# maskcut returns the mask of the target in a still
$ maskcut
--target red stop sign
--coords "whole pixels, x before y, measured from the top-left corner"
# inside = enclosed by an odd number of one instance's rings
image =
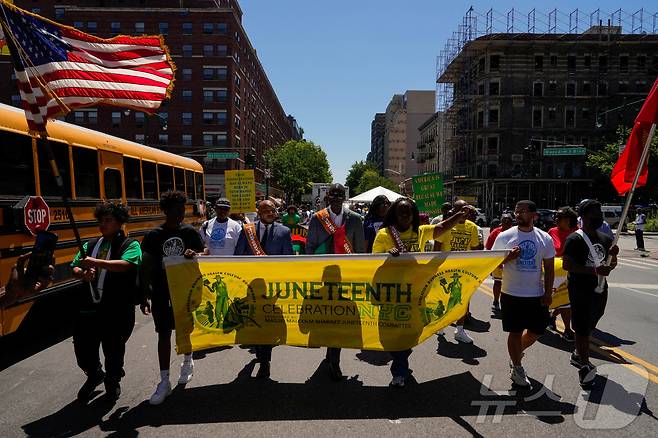
[[[50,222],[50,212],[47,203],[39,196],[31,196],[25,205],[24,210],[24,223],[27,229],[32,235],[36,235],[38,231],[45,231],[49,228]]]

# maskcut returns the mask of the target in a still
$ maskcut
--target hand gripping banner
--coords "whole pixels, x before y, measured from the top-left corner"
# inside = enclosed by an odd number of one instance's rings
[[[396,351],[413,347],[464,315],[469,301],[481,283],[503,260],[508,251],[470,251],[456,252],[404,254],[394,258],[386,254],[368,255],[351,255],[204,257],[189,260],[173,256],[165,261],[175,320],[177,351],[186,352],[233,344],[266,345],[325,346],[373,350]]]

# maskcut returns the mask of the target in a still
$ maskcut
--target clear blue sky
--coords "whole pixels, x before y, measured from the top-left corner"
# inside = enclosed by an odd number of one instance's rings
[[[471,5],[484,16],[491,7],[504,14],[514,7],[520,8],[514,22],[526,31],[527,14],[533,6],[527,0],[519,1],[472,2],[439,0],[239,0],[244,13],[243,24],[277,94],[286,112],[295,116],[305,131],[305,137],[322,146],[328,155],[334,181],[343,182],[352,163],[365,159],[370,147],[370,124],[375,113],[384,111],[392,95],[410,89],[434,89],[436,57]],[[568,21],[568,14],[577,7],[587,15],[598,8],[609,13],[623,7],[625,12],[632,13],[643,7],[649,8],[649,14],[645,11],[645,24],[651,32],[652,21],[650,15],[658,11],[654,1],[552,1],[535,1],[536,9],[546,15],[555,7],[562,12],[558,19]]]

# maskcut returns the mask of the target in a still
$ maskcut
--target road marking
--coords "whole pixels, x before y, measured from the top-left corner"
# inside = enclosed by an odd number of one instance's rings
[[[627,287],[623,287],[622,290],[623,291],[624,289],[638,294],[645,295],[658,298],[658,295],[650,293],[644,292],[631,288]]]
[[[648,372],[648,377],[651,382],[658,384],[658,377],[650,372],[658,373],[658,367],[623,350],[612,346],[600,339],[590,336],[590,348],[600,354],[607,358],[611,361],[625,366],[630,370],[641,376],[646,377]],[[493,290],[482,283],[479,290],[493,298]],[[560,321],[556,321],[556,325],[560,330],[564,331],[564,324]],[[621,361],[632,361],[636,363],[625,363]],[[623,358],[621,360],[614,354]],[[639,368],[638,365],[646,369]],[[642,293],[644,292],[636,291]]]
[[[630,267],[642,270],[651,270],[651,268],[650,267],[642,266],[637,265],[621,261],[618,261],[618,264],[623,266]]]
[[[608,283],[609,287],[630,288],[637,289],[641,289],[658,290],[658,285],[654,284],[650,284],[628,283]]]
[[[628,263],[651,267],[658,268],[658,263],[654,263],[650,261],[646,260],[627,259],[623,259],[624,262],[628,262]]]

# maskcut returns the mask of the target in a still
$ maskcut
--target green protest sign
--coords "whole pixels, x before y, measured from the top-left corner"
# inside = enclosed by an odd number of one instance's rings
[[[440,173],[428,173],[415,176],[412,179],[414,198],[420,211],[432,216],[440,214],[440,208],[444,201],[444,190],[442,176]]]

